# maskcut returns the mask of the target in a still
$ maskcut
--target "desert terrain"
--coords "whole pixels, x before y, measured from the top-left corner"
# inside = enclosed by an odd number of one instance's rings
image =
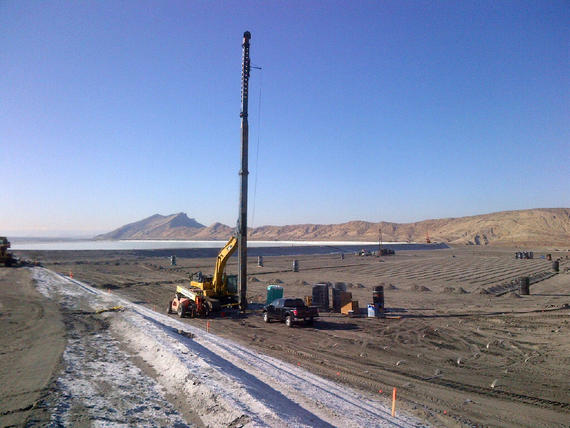
[[[487,245],[510,247],[521,245],[532,246],[543,246],[546,242],[566,248],[570,243],[570,208],[539,208],[533,209],[499,212],[455,218],[432,219],[409,223],[353,221],[339,224],[301,224],[278,226],[266,225],[248,229],[249,240],[264,240],[277,241],[299,240],[306,241],[359,241],[378,242],[380,230],[383,240],[389,242],[426,242],[427,237],[434,241],[450,244]],[[227,240],[234,232],[234,228],[220,223],[215,223],[206,227],[184,213],[167,215],[155,215],[120,227],[106,234],[98,235],[96,239],[114,240],[119,239],[135,240],[156,239]]]
[[[228,313],[208,319],[182,319],[190,325],[210,332],[313,373],[370,394],[376,394],[388,404],[393,386],[398,388],[398,407],[433,426],[567,426],[570,419],[570,381],[567,375],[570,361],[570,278],[566,251],[547,251],[561,260],[560,272],[555,274],[550,261],[540,258],[545,252],[536,251],[533,260],[517,260],[509,249],[462,246],[444,250],[398,251],[396,255],[379,258],[348,254],[342,259],[338,254],[264,257],[264,267],[258,267],[256,258],[249,259],[248,297],[250,308],[245,315]],[[81,281],[109,294],[119,296],[163,314],[177,284],[187,283],[189,274],[196,271],[210,272],[213,268],[213,258],[178,257],[178,266],[171,266],[164,254],[151,251],[90,251],[29,252],[19,255],[41,261],[46,268]],[[385,284],[386,319],[350,318],[331,312],[323,312],[314,326],[299,326],[289,329],[278,323],[264,324],[261,315],[267,284],[283,285],[285,296],[310,296],[312,283],[325,282],[343,282],[362,308],[371,303],[373,286]],[[14,411],[6,397],[11,397],[5,387],[1,392],[3,405],[0,421],[3,425],[27,420],[49,414],[49,408],[21,406],[22,412]],[[57,377],[57,365],[45,363],[43,377],[35,379],[33,385],[22,385],[19,393],[31,403],[36,403],[49,383],[48,376]],[[33,291],[32,279],[26,269],[2,269],[2,281],[18,281],[18,289]],[[49,320],[48,325],[60,332],[52,334],[55,350],[60,349],[63,327],[70,319],[33,312],[32,319]],[[28,336],[39,323],[26,321],[21,329],[10,332],[6,340],[30,343]],[[531,278],[531,296],[520,296],[513,281],[523,275]],[[1,360],[3,378],[13,382],[13,360],[8,358],[10,348]],[[228,264],[227,271],[234,274],[237,269],[235,256]],[[300,272],[291,272],[293,258],[299,261]],[[98,324],[84,320],[89,330]],[[3,298],[3,324],[7,320]],[[2,285],[13,292],[14,285]],[[24,321],[14,319],[15,326]]]

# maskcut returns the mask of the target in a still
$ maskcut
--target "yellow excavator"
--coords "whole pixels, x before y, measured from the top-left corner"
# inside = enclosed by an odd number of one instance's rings
[[[237,238],[232,236],[218,254],[213,275],[204,275],[200,272],[192,273],[189,287],[177,286],[175,297],[169,302],[167,312],[169,314],[176,312],[180,317],[204,317],[213,312],[217,312],[223,309],[238,306],[237,275],[227,275],[224,271],[227,262],[237,247]]]

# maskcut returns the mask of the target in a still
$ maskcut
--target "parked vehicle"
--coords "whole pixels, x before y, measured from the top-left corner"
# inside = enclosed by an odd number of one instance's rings
[[[263,310],[263,317],[265,322],[268,323],[273,320],[277,320],[285,323],[288,327],[292,327],[294,323],[303,322],[307,324],[312,324],[315,318],[319,316],[317,307],[308,307],[301,298],[281,298],[275,300],[270,304],[265,306]]]
[[[9,249],[11,245],[7,238],[5,237],[0,237],[0,263],[2,263],[7,267],[9,267],[16,264],[17,260],[14,258],[12,254],[8,252],[8,248]]]

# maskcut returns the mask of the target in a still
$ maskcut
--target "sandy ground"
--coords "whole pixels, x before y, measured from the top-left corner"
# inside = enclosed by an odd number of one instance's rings
[[[40,267],[30,268],[35,286],[46,301],[57,303],[65,325],[66,346],[61,358],[61,370],[55,370],[49,389],[31,410],[43,412],[42,418],[28,417],[22,422],[23,426],[124,427],[241,427],[246,428],[291,426],[300,428],[377,427],[422,428],[426,424],[400,410],[393,416],[378,395],[354,389],[311,373],[298,365],[292,365],[239,344],[119,296]]]
[[[37,403],[49,394],[49,387],[53,376],[59,369],[61,356],[65,347],[65,331],[59,308],[55,303],[48,301],[36,291],[30,276],[30,272],[24,269],[2,268],[0,272],[0,388],[0,426],[20,425],[27,420],[47,420],[37,408]]]
[[[336,381],[387,398],[394,386],[398,388],[399,404],[435,426],[567,426],[570,419],[570,382],[567,374],[569,362],[570,276],[566,272],[567,262],[562,262],[561,273],[531,285],[531,297],[510,292],[498,297],[491,293],[522,275],[541,277],[551,272],[551,263],[543,259],[515,260],[512,251],[466,247],[447,250],[398,252],[396,256],[382,258],[347,256],[342,261],[338,255],[298,257],[301,272],[291,272],[292,257],[265,257],[265,267],[259,268],[252,258],[249,265],[248,299],[253,303],[246,317],[230,316],[210,319],[210,329],[214,333]],[[87,252],[21,252],[24,256],[41,260],[49,268],[97,287],[120,295],[158,311],[163,311],[177,284],[186,284],[189,273],[199,270],[211,272],[213,259],[178,258],[178,266],[170,268],[167,257],[155,257],[152,252]],[[286,297],[310,295],[310,284],[322,281],[345,282],[362,308],[371,301],[372,287],[384,283],[389,319],[349,318],[325,312],[314,326],[288,329],[282,324],[263,324],[259,307],[268,284],[278,283],[284,287]],[[11,281],[21,281],[22,287],[38,298],[22,269],[1,270],[2,301],[2,324],[9,322],[5,309]],[[26,418],[18,409],[27,407],[3,405],[9,393],[7,388],[1,390],[2,418],[13,417]],[[12,360],[1,354],[2,378],[14,383]],[[31,333],[24,330],[8,339],[12,342],[27,341]],[[205,329],[206,320],[185,320],[190,325]],[[55,314],[46,325],[56,329],[58,322]],[[236,259],[231,259],[228,272],[236,272]],[[61,341],[61,334],[54,334],[48,340]],[[35,390],[43,385],[28,384],[25,388]],[[53,364],[44,370],[48,374],[55,369]],[[25,346],[19,346],[20,352],[27,353]]]

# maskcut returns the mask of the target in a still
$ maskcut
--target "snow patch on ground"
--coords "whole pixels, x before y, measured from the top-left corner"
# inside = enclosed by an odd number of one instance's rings
[[[145,374],[133,364],[128,354],[120,350],[117,341],[111,336],[106,328],[100,328],[90,331],[89,321],[83,323],[81,318],[91,315],[80,310],[83,305],[82,299],[86,293],[66,284],[61,278],[46,270],[34,270],[34,277],[39,291],[47,297],[59,300],[63,309],[74,313],[66,322],[68,337],[68,343],[63,355],[63,371],[56,383],[56,392],[49,397],[50,406],[53,406],[52,421],[53,426],[74,426],[88,421],[90,425],[97,427],[127,427],[136,426],[145,427],[164,426],[187,427],[188,425],[164,396],[165,392],[161,385]]]
[[[107,334],[96,334],[78,337],[71,337],[64,355],[64,372],[57,381],[60,396],[51,420],[60,426],[74,426],[79,413],[86,413],[89,417],[90,422],[96,426],[125,426],[188,426],[184,420],[164,397],[163,389],[157,382],[142,373],[130,360],[128,355],[120,351],[115,341]],[[92,355],[94,350],[98,351],[96,355]]]

